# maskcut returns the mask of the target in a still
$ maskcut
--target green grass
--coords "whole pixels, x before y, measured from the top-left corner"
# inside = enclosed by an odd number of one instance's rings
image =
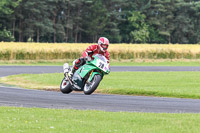
[[[175,114],[153,113],[139,113],[117,112],[91,111],[68,110],[62,109],[50,109],[28,108],[4,107],[0,107],[0,133],[17,133],[21,132],[32,133],[51,133],[49,132],[58,133],[119,133],[199,133],[200,121],[200,114]]]
[[[200,60],[111,60],[110,63],[111,66],[200,66]],[[20,60],[4,61],[0,61],[0,65],[4,66],[7,65],[20,65],[35,66],[33,65],[40,66],[49,66],[47,65],[54,66],[61,66],[65,63],[68,62],[71,66],[73,61],[73,60],[68,59],[66,60],[54,60],[50,61],[42,60],[38,61],[30,60]]]
[[[96,91],[97,92],[111,94],[134,95],[154,96],[165,97],[191,98],[200,99],[200,72],[111,72],[110,75],[106,75],[100,84],[100,85]],[[59,86],[61,81],[63,77],[63,73],[57,73],[55,74],[24,74],[5,77],[0,79],[0,82],[4,83],[11,84],[27,88],[42,89],[55,89],[59,90]]]
[[[101,88],[103,92],[115,94],[136,95],[156,96],[167,97],[191,98],[196,98],[200,99],[200,72],[118,72],[114,73],[111,73],[111,76],[107,76],[102,83],[100,88]]]

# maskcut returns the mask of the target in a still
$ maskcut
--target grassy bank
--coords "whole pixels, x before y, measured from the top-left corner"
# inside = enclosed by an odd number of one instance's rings
[[[130,133],[134,132],[139,133],[156,133],[154,132],[163,133],[178,133],[182,132],[189,133],[198,133],[200,125],[200,114],[167,114],[145,113],[110,112],[96,111],[83,111],[75,110],[53,109],[26,108],[4,107],[0,107],[0,126],[1,124],[0,132],[5,133],[3,132],[13,133],[22,132],[35,133],[52,132],[56,133],[58,132],[75,133],[79,133],[83,132],[92,133],[114,132],[119,133]]]
[[[97,92],[111,94],[135,95],[155,96],[166,97],[191,98],[200,99],[200,72],[111,72],[110,75],[104,77],[100,85],[96,91]],[[54,74],[27,74],[17,75],[1,78],[0,82],[20,86],[25,88],[42,89],[48,89],[59,90],[59,86],[61,81],[63,77],[63,73],[58,73]]]
[[[10,43],[6,43],[2,42],[1,44],[0,42],[0,60],[39,60],[66,59],[72,59],[80,57],[80,56],[85,49],[92,44],[87,44],[63,43]],[[200,46],[198,45],[171,45],[151,44],[111,44],[109,47],[110,57],[113,59],[200,59]]]

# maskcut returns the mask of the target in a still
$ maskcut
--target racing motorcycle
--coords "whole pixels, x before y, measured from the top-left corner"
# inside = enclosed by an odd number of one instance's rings
[[[96,89],[103,78],[105,74],[109,74],[110,72],[109,64],[107,59],[102,55],[98,54],[97,54],[93,56],[93,61],[88,55],[86,58],[85,57],[86,63],[77,70],[75,72],[72,77],[68,76],[68,72],[69,73],[71,69],[68,64],[69,63],[65,63],[63,66],[64,73],[64,77],[61,83],[60,87],[60,91],[63,93],[67,94],[73,91],[83,91],[85,95],[89,95],[93,93]]]

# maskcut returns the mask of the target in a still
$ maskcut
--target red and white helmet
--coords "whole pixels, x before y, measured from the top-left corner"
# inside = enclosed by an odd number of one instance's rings
[[[98,41],[98,46],[99,44],[100,49],[102,52],[106,52],[106,51],[108,48],[109,44],[109,40],[108,39],[104,37],[100,37]]]

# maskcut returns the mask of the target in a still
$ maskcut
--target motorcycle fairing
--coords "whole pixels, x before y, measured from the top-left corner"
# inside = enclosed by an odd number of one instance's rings
[[[79,71],[77,71],[79,75],[83,78],[91,71],[91,70],[96,69],[98,68],[95,66],[84,64],[86,65],[84,65],[77,70]]]
[[[82,90],[84,85],[82,79],[78,73],[79,72],[75,72],[73,78],[72,76],[72,80],[74,84],[74,85],[73,89],[80,90]]]
[[[97,68],[94,66],[89,65],[85,64],[86,65],[81,66],[74,74],[72,78],[72,81],[76,84],[74,86],[75,88],[73,89],[83,90],[84,85],[83,80],[83,79],[87,74],[88,73],[93,69]]]
[[[94,69],[99,69],[95,66],[92,66],[88,64],[86,64],[84,65],[77,70],[78,75],[83,78],[91,71]],[[89,82],[93,79],[94,75],[99,74],[97,75],[102,75],[103,76],[101,73],[97,72],[92,72],[92,73],[89,78]]]

